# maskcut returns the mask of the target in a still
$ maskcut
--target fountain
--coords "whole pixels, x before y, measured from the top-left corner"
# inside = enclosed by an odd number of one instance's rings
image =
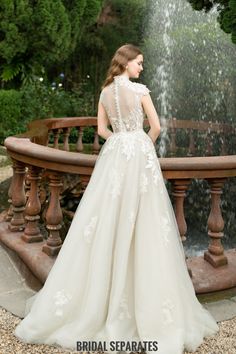
[[[236,109],[236,84],[235,80],[236,72],[235,67],[236,47],[231,41],[230,37],[220,29],[217,19],[217,11],[215,7],[208,13],[194,11],[189,3],[184,0],[177,1],[173,0],[150,1],[150,6],[145,35],[145,53],[144,66],[147,62],[144,73],[145,81],[149,84],[161,120],[162,130],[161,138],[157,147],[158,155],[162,157],[168,156],[168,147],[171,142],[168,124],[173,116],[178,120],[218,123],[231,125],[235,123]],[[189,236],[184,244],[186,249],[186,253],[190,256],[202,254],[207,246],[207,240],[204,235],[204,229],[199,225],[206,225],[209,207],[204,209],[203,205],[209,205],[209,193],[206,194],[206,183],[201,180],[195,180],[188,189],[186,203],[186,217],[189,226],[188,230]],[[231,212],[233,206],[229,196],[235,188],[235,181],[230,181],[226,187],[228,193],[224,195],[225,233],[224,244],[226,248],[236,247],[236,238],[234,225],[236,221]],[[211,155],[220,155],[219,146],[223,144],[223,137],[221,133],[215,136],[210,132]],[[236,154],[235,136],[229,134],[224,146],[229,154]],[[193,138],[197,142],[199,148],[193,156],[208,156],[207,152],[204,148],[200,149],[202,142],[196,132]],[[184,135],[180,135],[179,139],[188,139],[189,131]],[[202,222],[197,224],[194,220],[197,214]],[[173,154],[178,157],[178,151]],[[203,135],[203,139],[207,137]]]

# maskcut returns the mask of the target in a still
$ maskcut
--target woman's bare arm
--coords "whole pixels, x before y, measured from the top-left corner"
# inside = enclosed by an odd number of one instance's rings
[[[152,101],[151,97],[149,94],[143,96],[141,101],[144,111],[147,116],[150,126],[150,131],[149,129],[148,133],[154,144],[160,133],[161,130],[159,118],[155,108]]]
[[[108,124],[109,124],[109,120],[106,113],[105,109],[101,102],[99,102],[98,107],[97,123],[98,125],[98,133],[102,138],[106,140],[109,136],[113,134],[111,130],[107,128]]]

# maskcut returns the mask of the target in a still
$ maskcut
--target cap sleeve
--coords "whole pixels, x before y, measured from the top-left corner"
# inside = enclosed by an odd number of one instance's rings
[[[147,87],[146,85],[141,85],[143,86],[142,95],[147,95],[151,92]]]
[[[151,91],[148,89],[146,85],[142,84],[136,83],[136,87],[135,88],[137,93],[141,95],[140,96],[148,95]]]

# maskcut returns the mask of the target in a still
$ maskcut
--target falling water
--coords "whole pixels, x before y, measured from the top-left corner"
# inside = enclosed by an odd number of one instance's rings
[[[189,119],[219,122],[232,122],[236,112],[236,71],[235,67],[236,47],[231,41],[229,36],[222,31],[217,20],[217,12],[215,7],[208,13],[194,11],[187,0],[151,0],[150,9],[145,32],[145,78],[152,90],[159,115],[161,119],[162,131],[161,140],[159,144],[159,156],[166,156],[168,141],[168,133],[166,127],[166,122],[171,116],[180,119]]]
[[[150,0],[149,16],[146,20],[144,52],[145,80],[152,91],[152,96],[161,120],[162,133],[158,148],[158,155],[162,157],[167,155],[169,141],[166,123],[171,117],[182,119],[230,123],[235,122],[236,114],[236,70],[235,65],[236,47],[231,41],[230,36],[222,31],[217,20],[217,11],[215,7],[208,13],[194,11],[187,0]],[[188,230],[187,240],[185,246],[188,255],[199,255],[207,248],[209,240],[207,234],[207,220],[210,204],[209,193],[206,193],[207,185],[204,181],[196,180],[186,199],[187,206],[186,215]],[[225,226],[226,234],[224,241],[225,248],[231,248],[236,246],[236,240],[231,237],[236,231],[232,226],[235,222],[235,214],[231,222],[229,217],[232,206],[230,199],[230,188],[224,194],[223,208],[227,211],[224,216],[227,223]]]

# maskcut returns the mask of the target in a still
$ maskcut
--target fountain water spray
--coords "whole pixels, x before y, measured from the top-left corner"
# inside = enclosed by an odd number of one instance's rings
[[[230,37],[221,30],[217,21],[217,12],[215,7],[208,13],[194,11],[189,3],[184,0],[152,0],[150,4],[149,18],[145,20],[147,24],[145,31],[145,61],[147,65],[144,74],[156,100],[157,110],[161,119],[162,133],[159,142],[159,155],[165,157],[169,141],[166,125],[167,120],[172,117],[179,119],[189,119],[230,123],[235,115],[236,107],[236,83],[234,79],[236,74],[235,67],[236,46],[231,43]]]

